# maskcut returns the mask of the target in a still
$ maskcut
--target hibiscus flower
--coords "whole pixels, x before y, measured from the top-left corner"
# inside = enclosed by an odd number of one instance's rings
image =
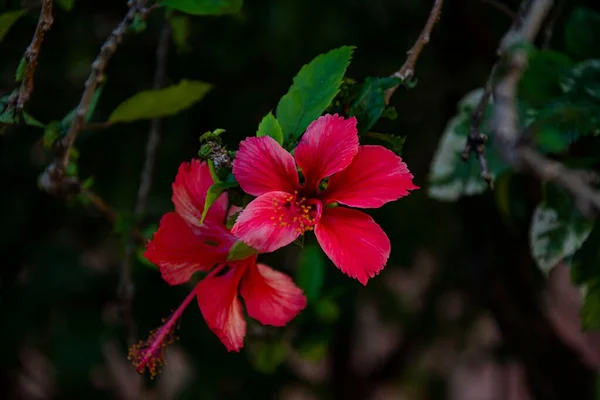
[[[246,244],[263,252],[270,252],[287,245],[306,232],[314,230],[317,240],[326,254],[340,270],[365,285],[367,281],[381,271],[389,258],[390,244],[388,237],[369,215],[357,210],[338,206],[340,204],[356,208],[376,208],[407,195],[411,191],[419,188],[412,183],[413,176],[399,156],[382,146],[359,145],[355,118],[345,119],[336,114],[322,116],[309,126],[295,150],[293,156],[270,137],[252,137],[242,141],[233,164],[233,174],[244,191],[256,197],[240,214],[231,232]],[[299,180],[298,167],[304,180]]]
[[[169,212],[162,217],[159,228],[147,246],[144,256],[158,266],[164,280],[171,285],[187,283],[196,271],[208,272],[207,276],[195,286],[194,290],[162,328],[151,335],[150,340],[139,345],[133,357],[140,368],[154,360],[153,356],[160,356],[164,342],[171,335],[172,329],[183,310],[195,297],[208,326],[219,338],[229,351],[239,351],[243,344],[246,326],[238,291],[243,299],[249,316],[266,325],[283,326],[296,316],[306,305],[306,298],[290,277],[263,264],[257,263],[256,253],[241,260],[228,261],[229,251],[237,240],[225,225],[228,203],[226,194],[221,195],[210,209],[202,225],[200,221],[208,189],[213,183],[208,164],[196,160],[181,165],[174,183],[172,200],[175,206],[175,212]]]

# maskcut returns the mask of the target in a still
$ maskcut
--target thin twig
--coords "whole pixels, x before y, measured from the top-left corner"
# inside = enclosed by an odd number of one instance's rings
[[[517,87],[523,73],[527,65],[528,57],[526,49],[518,48],[509,53],[512,46],[523,41],[533,42],[541,26],[553,3],[553,0],[533,0],[527,10],[521,25],[513,31],[508,31],[501,43],[501,48],[505,54],[509,54],[508,62],[509,70],[499,82],[496,89],[496,104],[492,121],[497,146],[502,158],[517,169],[525,169],[544,181],[552,182],[563,187],[573,196],[576,205],[584,215],[591,216],[600,212],[600,193],[591,187],[579,171],[570,170],[559,162],[549,159],[530,147],[520,143],[520,128],[516,101]]]
[[[403,81],[411,78],[414,74],[415,66],[421,52],[427,43],[429,42],[431,33],[434,26],[439,19],[443,3],[443,0],[435,0],[428,19],[422,31],[411,49],[407,52],[408,56],[401,69],[394,73],[392,76],[402,79]],[[391,97],[397,89],[399,85],[397,85],[387,90],[385,94],[385,101],[388,105]]]
[[[146,18],[148,14],[154,7],[146,8],[147,0],[130,0],[129,4],[130,8],[124,18],[110,35],[102,46],[98,55],[92,64],[90,74],[85,84],[85,88],[79,103],[77,107],[75,116],[65,136],[55,144],[55,148],[57,155],[56,160],[48,167],[43,174],[49,176],[41,181],[50,183],[50,187],[45,187],[46,191],[55,192],[60,191],[60,186],[65,176],[65,172],[70,160],[70,154],[76,138],[83,124],[95,91],[104,78],[104,73],[108,62],[114,54],[128,31],[135,20],[136,16],[142,19]]]
[[[43,0],[41,11],[37,26],[31,43],[28,47],[24,54],[24,59],[27,64],[16,100],[16,109],[19,114],[22,111],[25,104],[29,99],[34,87],[34,74],[38,63],[38,59],[45,34],[49,31],[53,23],[52,6],[53,8],[53,0]]]
[[[159,143],[162,120],[161,118],[154,118],[151,122],[146,149],[145,162],[141,173],[140,184],[137,195],[136,205],[134,211],[134,221],[139,222],[146,210],[147,199],[152,183],[152,177],[154,168],[156,151]],[[128,332],[128,342],[132,345],[135,341],[135,324],[132,311],[132,304],[135,288],[131,279],[132,271],[132,261],[134,253],[137,247],[131,240],[127,240],[121,271],[121,276],[119,284],[119,291],[121,299],[121,305],[123,316]],[[154,89],[160,89],[165,86],[166,74],[166,69],[168,50],[171,39],[171,28],[167,21],[162,28],[156,54],[156,69],[154,79]]]
[[[482,0],[482,2],[494,7],[512,19],[516,18],[516,13],[505,4],[495,0]]]
[[[565,0],[559,0],[553,10],[548,21],[545,26],[545,27],[542,33],[542,48],[546,49],[549,48],[553,35],[554,29],[562,13],[565,4]]]

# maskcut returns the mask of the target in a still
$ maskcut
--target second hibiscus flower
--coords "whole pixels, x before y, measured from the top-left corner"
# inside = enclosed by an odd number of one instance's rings
[[[368,215],[360,211],[343,207],[337,207],[337,203],[356,208],[376,208],[409,194],[409,190],[419,189],[412,181],[413,177],[400,157],[382,146],[359,146],[356,118],[345,119],[336,115],[324,115],[310,125],[295,150],[293,156],[270,137],[251,137],[241,143],[233,165],[233,172],[242,189],[256,198],[242,211],[231,232],[247,244],[263,252],[271,252],[289,244],[307,231],[314,230],[317,240],[327,255],[340,270],[364,284],[384,268],[390,253],[390,241],[379,225]],[[303,181],[299,177],[296,166],[301,170]]]

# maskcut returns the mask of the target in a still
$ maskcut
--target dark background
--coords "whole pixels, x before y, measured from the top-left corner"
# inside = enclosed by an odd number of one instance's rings
[[[510,24],[510,17],[481,0],[447,0],[440,20],[416,67],[417,87],[411,90],[399,89],[392,100],[399,118],[377,124],[375,131],[407,136],[403,156],[421,190],[371,213],[393,241],[389,266],[365,288],[328,265],[323,297],[327,306],[311,306],[287,328],[278,330],[251,328],[242,353],[228,353],[209,330],[194,304],[184,314],[176,343],[167,350],[168,365],[160,379],[142,380],[127,360],[126,330],[120,317],[117,289],[124,242],[101,213],[76,201],[66,201],[38,190],[36,179],[53,158],[41,143],[42,130],[25,126],[0,135],[0,397],[13,399],[92,398],[366,399],[530,399],[593,398],[599,340],[579,332],[577,293],[568,283],[568,274],[558,270],[546,286],[529,257],[527,229],[537,194],[526,178],[518,180],[518,190],[531,194],[531,203],[519,204],[511,222],[500,217],[493,192],[449,204],[428,199],[426,189],[429,164],[447,120],[455,114],[457,101],[470,90],[482,86],[495,59],[497,43]],[[171,209],[171,185],[179,164],[197,155],[200,133],[224,127],[230,148],[255,131],[260,119],[274,108],[300,67],[317,55],[344,44],[358,46],[347,75],[360,80],[367,76],[387,76],[399,69],[428,16],[431,2],[414,0],[303,0],[247,0],[240,16],[193,17],[188,53],[170,49],[167,68],[168,84],[184,78],[202,80],[216,85],[206,98],[191,109],[164,122],[148,209],[141,228],[157,224],[161,215]],[[70,13],[55,6],[55,21],[43,44],[28,112],[43,122],[60,119],[77,105],[91,64],[104,40],[127,12],[126,1],[80,1]],[[94,190],[119,212],[130,213],[134,207],[149,123],[141,122],[81,132],[77,141],[80,177],[94,177]],[[146,31],[128,37],[108,65],[106,86],[92,121],[103,122],[118,103],[153,84],[156,44],[164,19],[161,9],[151,14]],[[136,336],[142,339],[186,297],[190,287],[169,287],[154,268],[137,261],[134,267]],[[35,28],[39,10],[33,9],[15,25],[0,44],[0,91],[12,90],[15,70]],[[282,339],[292,349],[273,372],[256,367],[260,344]],[[300,249],[295,247],[264,257],[268,263],[293,274]],[[567,1],[551,45],[561,49],[561,24],[571,8],[585,1]],[[516,11],[518,2],[506,1],[507,6]],[[7,2],[7,7],[16,8],[19,2]]]

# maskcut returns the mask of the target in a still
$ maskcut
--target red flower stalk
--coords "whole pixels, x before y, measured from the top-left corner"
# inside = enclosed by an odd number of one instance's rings
[[[359,146],[356,118],[345,119],[336,115],[323,115],[308,127],[293,155],[286,151],[271,137],[251,137],[242,142],[233,164],[233,172],[242,189],[256,198],[242,211],[232,229],[232,233],[245,243],[263,252],[270,252],[287,245],[306,232],[314,230],[317,239],[326,254],[341,271],[365,284],[368,280],[382,270],[390,255],[390,241],[379,225],[368,214],[349,208],[337,207],[337,203],[356,208],[377,208],[387,203],[408,195],[410,190],[419,189],[412,182],[413,176],[402,159],[391,151],[381,146]],[[304,180],[301,185],[296,166],[301,170]]]
[[[175,212],[169,212],[162,217],[159,228],[147,246],[145,257],[158,266],[165,281],[172,285],[184,284],[197,271],[210,272],[196,287],[190,296],[196,296],[199,307],[209,327],[219,338],[229,351],[237,351],[241,349],[246,331],[246,325],[238,293],[238,289],[245,302],[248,315],[265,325],[284,326],[306,307],[306,298],[290,277],[263,264],[257,264],[256,253],[241,260],[228,261],[229,251],[237,240],[225,225],[227,214],[227,194],[221,195],[208,211],[204,223],[200,224],[208,189],[213,183],[208,164],[196,160],[181,165],[174,183],[172,200],[175,206]],[[165,326],[158,331],[154,343],[167,336],[174,323],[169,324],[189,302],[189,296]],[[149,347],[143,354],[152,356],[158,352],[159,344]]]

